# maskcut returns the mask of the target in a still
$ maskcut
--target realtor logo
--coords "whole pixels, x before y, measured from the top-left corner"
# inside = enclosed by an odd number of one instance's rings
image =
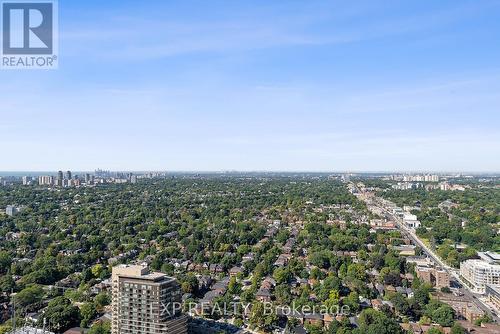
[[[57,68],[57,11],[56,13],[57,3],[54,1],[39,1],[1,1],[2,34],[1,53],[2,59],[1,64],[3,69],[38,68]]]

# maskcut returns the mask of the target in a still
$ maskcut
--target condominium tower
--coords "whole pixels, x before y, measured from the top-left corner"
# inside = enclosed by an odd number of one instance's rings
[[[470,286],[475,293],[485,293],[486,284],[496,287],[500,287],[500,254],[492,252],[478,252],[478,256],[482,259],[470,259],[465,261],[460,264],[460,274],[466,284]]]
[[[112,273],[112,334],[187,334],[187,317],[180,313],[181,293],[180,287],[176,279],[169,277],[162,273],[150,272],[146,266],[134,265],[120,265],[113,268]]]

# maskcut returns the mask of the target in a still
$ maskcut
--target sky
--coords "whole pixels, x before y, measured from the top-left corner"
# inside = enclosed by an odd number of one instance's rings
[[[120,170],[225,171],[459,171],[500,172],[500,0],[307,1],[193,1],[59,0],[59,68],[55,70],[0,70],[0,171],[93,170],[97,168]]]

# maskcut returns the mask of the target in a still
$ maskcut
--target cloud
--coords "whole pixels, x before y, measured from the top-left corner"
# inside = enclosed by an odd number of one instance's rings
[[[296,10],[306,10],[302,14],[286,12],[280,12],[281,6],[267,8],[268,12],[258,9],[252,10],[244,16],[235,14],[220,18],[184,19],[153,17],[148,19],[139,16],[117,16],[94,18],[91,23],[87,22],[83,30],[81,21],[69,22],[61,32],[60,37],[67,55],[93,57],[97,57],[101,60],[132,61],[155,59],[188,54],[207,53],[229,53],[274,48],[295,47],[299,46],[306,47],[352,43],[406,35],[452,25],[459,21],[492,9],[496,3],[484,2],[480,6],[468,3],[461,3],[449,8],[427,12],[423,14],[408,14],[395,18],[369,14],[379,14],[370,4],[365,4],[363,8],[355,7],[351,9],[328,8],[321,12],[313,11],[306,6]]]

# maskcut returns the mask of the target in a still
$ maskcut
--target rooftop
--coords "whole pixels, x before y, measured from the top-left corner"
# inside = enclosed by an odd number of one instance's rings
[[[49,332],[49,331],[32,327],[26,326],[25,326],[9,333],[10,334],[54,334],[53,332]]]
[[[494,252],[488,251],[486,252],[478,252],[478,256],[485,261],[486,261],[489,263],[500,264],[500,254]]]
[[[122,264],[117,266],[113,267],[112,275],[114,276],[132,278],[147,280],[157,281],[162,280],[174,280],[174,278],[169,277],[163,273],[157,272],[150,272],[148,267],[143,265],[128,265]]]

